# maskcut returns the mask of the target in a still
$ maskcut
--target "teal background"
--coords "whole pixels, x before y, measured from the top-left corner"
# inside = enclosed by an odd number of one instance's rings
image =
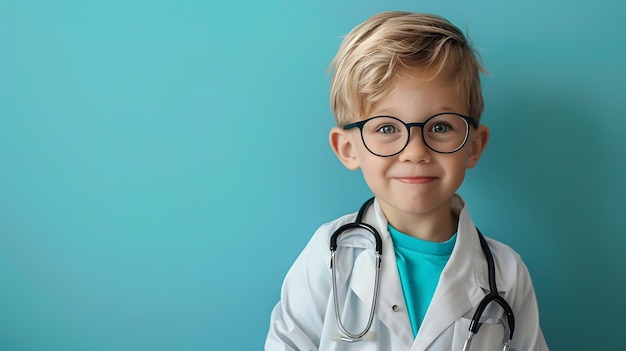
[[[625,143],[626,3],[618,1],[510,1],[482,0],[376,1],[370,0],[268,1],[20,1],[0,0],[0,350],[262,350],[272,306],[276,303],[284,274],[318,225],[357,208],[370,195],[359,173],[346,171],[328,148],[327,133],[333,124],[328,105],[329,77],[325,71],[344,34],[373,13],[394,9],[439,13],[468,31],[492,76],[484,81],[486,104],[483,122],[491,127],[492,139],[478,167],[470,172],[461,191],[482,231],[514,247],[524,258],[534,279],[545,335],[552,350],[598,350],[619,348],[626,307],[623,296],[626,288]]]

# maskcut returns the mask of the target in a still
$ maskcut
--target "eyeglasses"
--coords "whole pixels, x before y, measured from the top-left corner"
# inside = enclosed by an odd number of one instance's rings
[[[411,127],[420,127],[422,140],[427,147],[433,151],[444,154],[454,153],[462,148],[468,140],[469,134],[469,126],[478,126],[474,118],[455,113],[447,112],[434,115],[423,122],[411,123],[406,123],[396,117],[388,116],[378,116],[346,125],[342,129],[347,130],[359,127],[364,145],[372,154],[382,157],[389,157],[401,153],[409,143]]]

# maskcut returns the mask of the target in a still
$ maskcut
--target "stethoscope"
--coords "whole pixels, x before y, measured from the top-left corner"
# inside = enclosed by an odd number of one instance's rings
[[[376,228],[362,221],[367,210],[374,201],[373,197],[363,204],[358,213],[355,222],[345,224],[338,228],[331,236],[330,241],[331,261],[333,296],[335,308],[335,313],[338,326],[342,333],[338,340],[349,342],[356,342],[364,340],[372,325],[374,317],[379,287],[379,272],[381,268],[382,244],[382,239]],[[338,237],[352,229],[363,229],[370,233],[375,240],[375,256],[376,264],[373,295],[370,311],[367,323],[362,331],[355,333],[348,331],[341,319],[337,286],[337,268],[335,263],[336,259]],[[477,228],[480,244],[488,264],[489,293],[480,301],[471,320],[469,330],[469,335],[464,344],[463,351],[469,351],[473,337],[477,334],[482,324],[480,321],[484,311],[490,303],[495,302],[503,308],[507,318],[509,330],[509,338],[504,344],[503,351],[507,351],[513,336],[515,324],[513,312],[510,306],[498,292],[495,273],[495,265],[493,256],[485,238]]]

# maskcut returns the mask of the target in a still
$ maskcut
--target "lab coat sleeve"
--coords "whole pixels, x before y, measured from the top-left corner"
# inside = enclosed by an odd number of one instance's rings
[[[514,302],[512,308],[514,312],[516,324],[513,340],[511,344],[511,349],[518,351],[547,351],[548,347],[540,326],[538,305],[532,281],[527,267],[520,259],[518,265],[518,281],[514,290],[515,295],[512,299]]]
[[[332,284],[329,266],[330,261],[328,234],[329,230],[328,225],[323,225],[313,236],[287,273],[282,286],[280,300],[271,313],[269,330],[265,345],[265,351],[310,350],[318,350],[327,306]]]

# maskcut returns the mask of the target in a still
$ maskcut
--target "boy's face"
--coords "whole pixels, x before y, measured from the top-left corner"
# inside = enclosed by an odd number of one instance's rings
[[[390,223],[395,226],[394,222],[408,215],[421,216],[436,213],[450,213],[451,198],[460,186],[464,178],[466,169],[475,166],[489,137],[488,129],[483,125],[476,128],[471,127],[467,143],[459,151],[449,154],[444,154],[433,151],[424,144],[418,127],[411,127],[409,143],[403,151],[396,155],[388,157],[381,157],[373,154],[364,146],[359,128],[345,130],[339,127],[333,128],[330,133],[331,146],[344,165],[351,170],[360,168],[369,187],[377,198]],[[453,112],[464,115],[469,114],[465,97],[457,91],[455,83],[442,77],[423,83],[413,77],[425,72],[415,71],[413,75],[405,74],[400,76],[389,94],[373,106],[369,115],[363,116],[362,120],[376,116],[393,116],[406,123],[423,122],[433,115],[444,112]]]

